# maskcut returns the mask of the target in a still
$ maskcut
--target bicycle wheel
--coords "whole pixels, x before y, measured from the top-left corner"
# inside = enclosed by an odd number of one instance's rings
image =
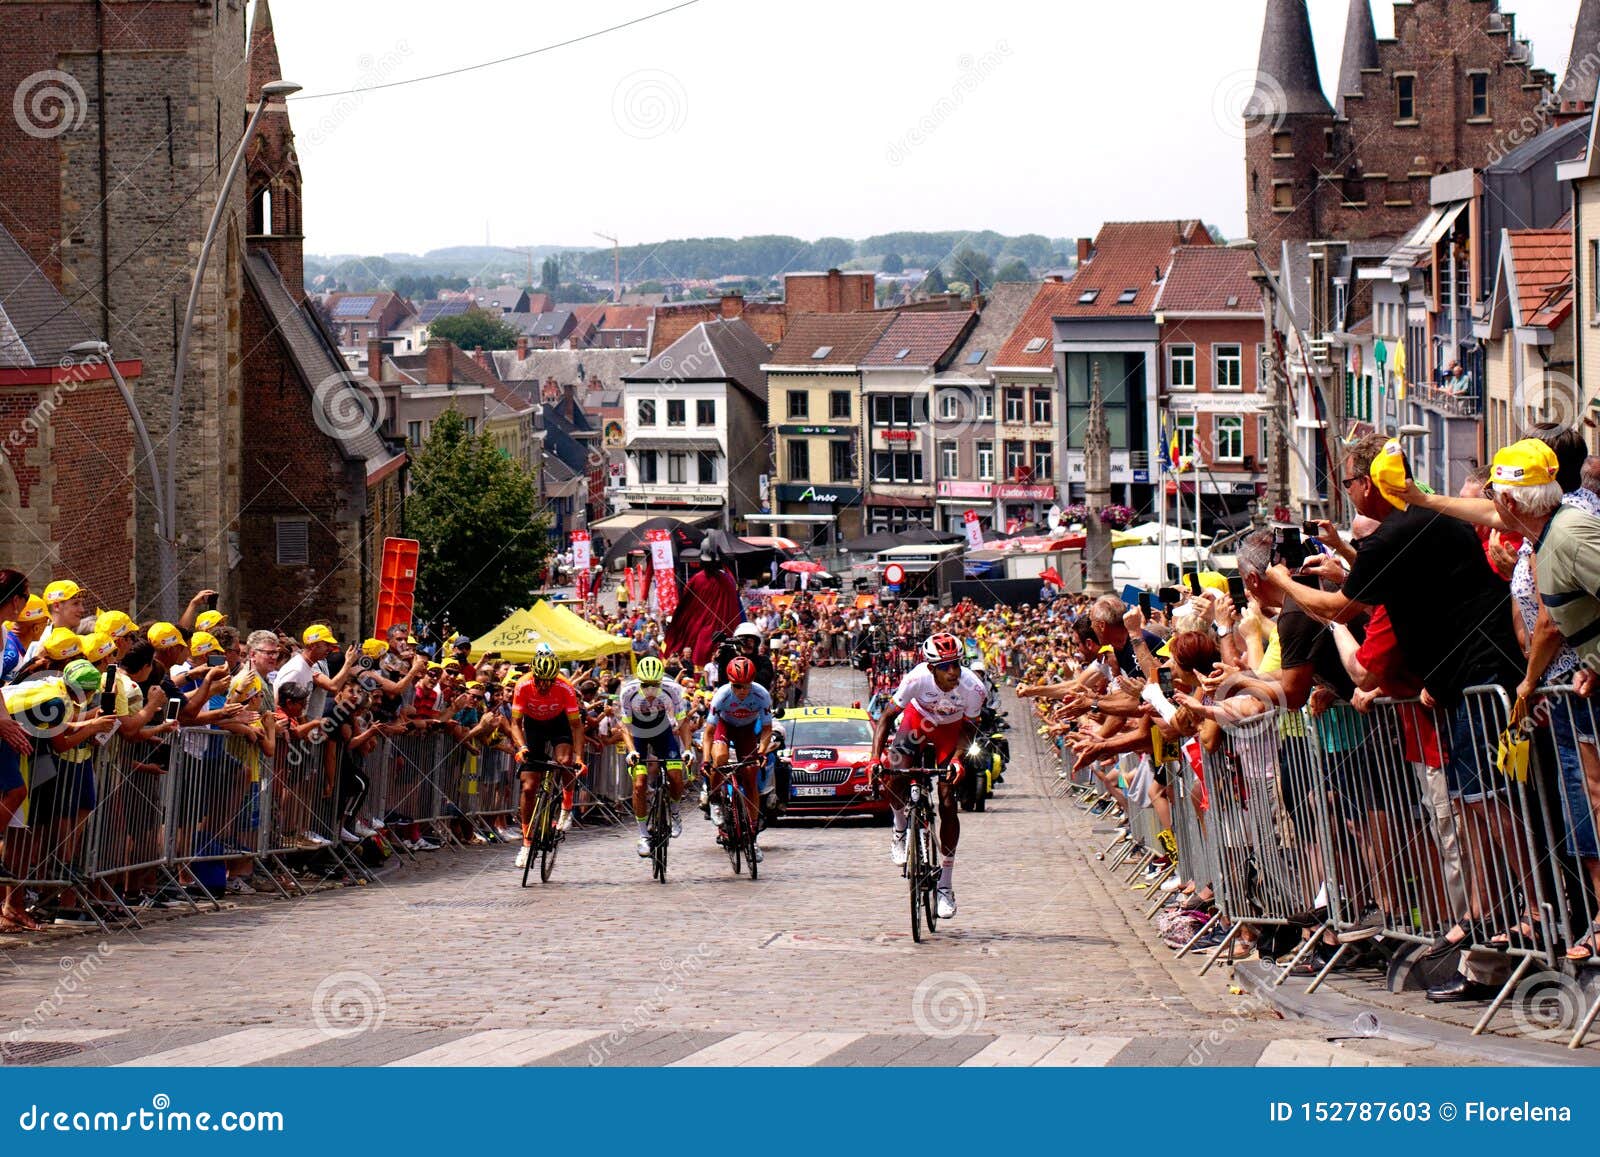
[[[541,828],[541,810],[543,806],[544,798],[542,793],[536,798],[534,811],[524,832],[525,837],[532,841],[525,847],[526,855],[522,875],[521,887],[526,888],[536,860],[539,854],[539,845],[538,834]]]
[[[758,830],[747,822],[744,824],[746,831],[746,843],[745,852],[748,868],[748,874],[751,881],[755,881],[758,876],[758,864],[756,854],[756,847]]]
[[[937,920],[936,892],[939,869],[938,864],[937,845],[932,824],[932,815],[926,815],[922,834],[925,844],[923,851],[924,868],[921,894],[925,921],[930,932],[937,931]]]
[[[914,942],[921,943],[923,938],[921,921],[922,911],[921,891],[923,880],[923,866],[921,862],[921,850],[920,815],[913,810],[911,829],[908,833],[907,848],[908,857],[905,871],[908,884],[912,933]]]
[[[735,792],[724,798],[725,821],[724,828],[727,849],[735,875],[742,874],[742,857],[744,846],[744,814],[739,795]]]
[[[540,853],[540,874],[541,882],[547,883],[551,877],[563,835],[556,829],[556,821],[559,804],[559,788],[550,791],[544,802],[541,830],[539,841]]]
[[[670,818],[667,813],[664,790],[658,785],[652,808],[649,835],[651,843],[651,855],[653,875],[663,885],[666,881],[666,868],[670,838]]]

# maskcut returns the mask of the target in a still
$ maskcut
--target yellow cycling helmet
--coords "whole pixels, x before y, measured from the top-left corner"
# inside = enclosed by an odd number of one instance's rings
[[[531,673],[536,680],[554,680],[559,674],[559,664],[554,654],[536,654],[531,665]]]
[[[646,684],[660,684],[665,677],[665,666],[660,658],[653,656],[648,656],[640,660],[637,669],[637,676],[640,682]]]

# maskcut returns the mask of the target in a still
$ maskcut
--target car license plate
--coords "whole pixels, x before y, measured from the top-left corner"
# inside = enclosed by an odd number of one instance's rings
[[[798,785],[793,788],[794,795],[798,797],[828,797],[835,794],[835,787],[831,785]]]

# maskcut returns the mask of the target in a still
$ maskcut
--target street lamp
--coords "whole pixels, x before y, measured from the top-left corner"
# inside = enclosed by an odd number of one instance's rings
[[[165,509],[162,521],[168,533],[169,547],[162,551],[161,596],[162,615],[173,622],[178,614],[176,560],[176,489],[178,429],[189,342],[204,273],[214,241],[225,211],[230,190],[242,165],[248,145],[261,118],[271,102],[300,91],[302,86],[281,79],[263,85],[257,105],[245,129],[220,189],[195,269],[177,347],[167,438]]]

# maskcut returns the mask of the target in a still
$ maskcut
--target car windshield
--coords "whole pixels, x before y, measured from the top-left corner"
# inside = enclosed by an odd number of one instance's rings
[[[812,747],[825,747],[832,748],[856,746],[869,746],[872,741],[872,728],[870,720],[857,718],[815,718],[796,720],[789,724],[788,744],[789,748]]]

